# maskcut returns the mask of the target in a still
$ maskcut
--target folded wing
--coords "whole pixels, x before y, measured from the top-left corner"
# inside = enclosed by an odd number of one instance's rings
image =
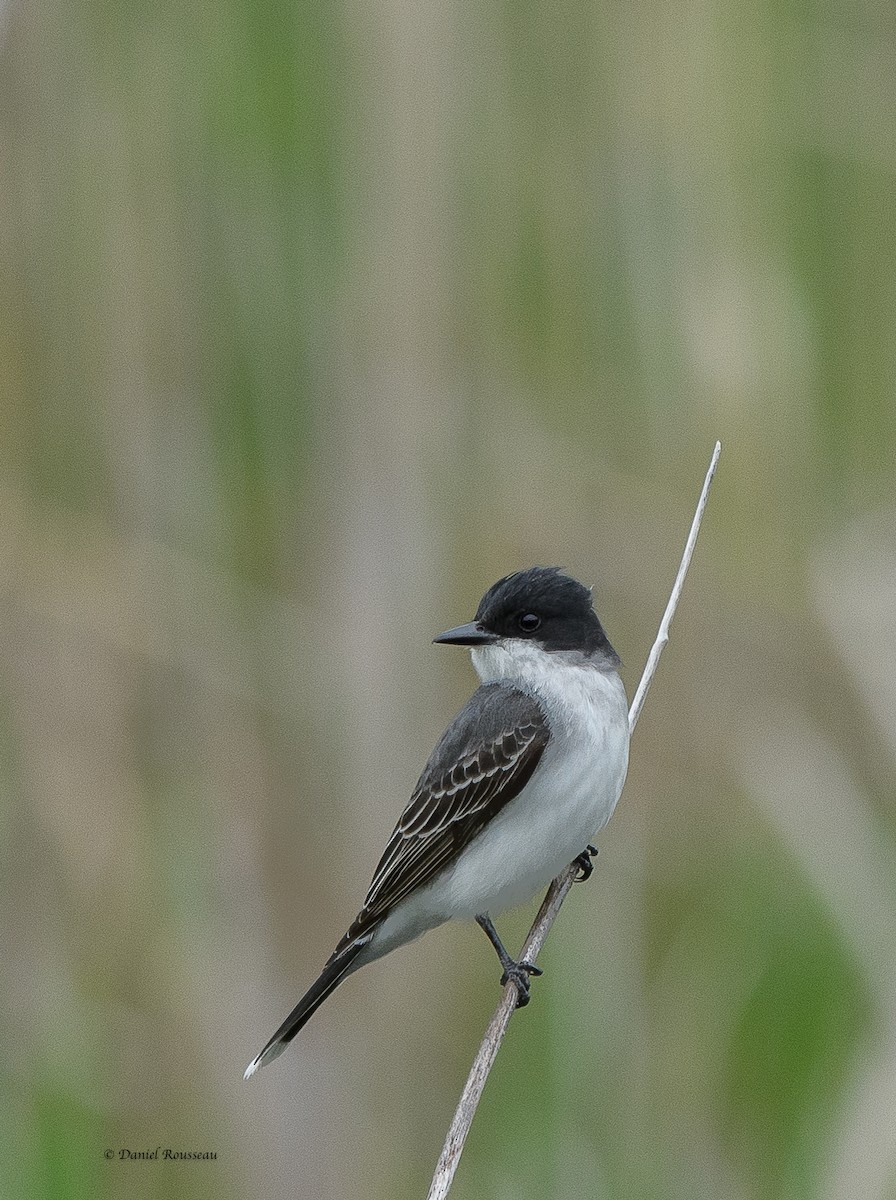
[[[535,698],[507,684],[495,683],[480,687],[440,740],[390,838],[373,878],[362,910],[346,936],[346,943],[361,936],[411,893],[435,878],[506,804],[519,794],[535,770],[551,737],[545,715]]]

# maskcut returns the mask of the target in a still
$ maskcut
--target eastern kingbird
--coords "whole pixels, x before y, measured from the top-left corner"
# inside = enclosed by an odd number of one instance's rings
[[[592,836],[605,826],[617,803],[627,771],[629,734],[627,698],[618,671],[619,661],[593,609],[590,589],[554,568],[534,567],[502,578],[485,593],[473,621],[437,636],[434,642],[468,646],[482,684],[450,725],[433,752],[379,862],[363,907],[314,983],[244,1074],[246,1079],[279,1055],[320,1005],[350,973],[452,918],[475,918],[494,944],[503,968],[502,984],[513,979],[521,1006],[529,999],[529,976],[542,974],[532,963],[513,961],[501,942],[489,916],[527,900],[576,860],[583,879],[591,872]]]

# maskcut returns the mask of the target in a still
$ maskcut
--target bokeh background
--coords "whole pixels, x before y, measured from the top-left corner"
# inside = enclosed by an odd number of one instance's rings
[[[429,644],[436,631],[470,618],[482,591],[502,573],[533,562],[561,564],[591,584],[632,693],[658,625],[714,439],[725,449],[673,636],[635,736],[629,781],[589,886],[575,889],[549,941],[534,1003],[515,1019],[481,1108],[452,1196],[565,1200],[871,1200],[896,1196],[896,621],[896,15],[888,3],[371,0],[161,3],[5,0],[0,21],[0,667],[2,678],[0,1193],[25,1199],[422,1197],[462,1082],[499,991],[493,953],[475,928],[444,929],[349,980],[276,1065],[246,1085],[241,1072],[310,981],[358,906],[381,848],[435,738],[474,685],[466,654]],[[120,1149],[216,1152],[213,1163],[118,1162]],[[519,945],[535,906],[500,923]]]

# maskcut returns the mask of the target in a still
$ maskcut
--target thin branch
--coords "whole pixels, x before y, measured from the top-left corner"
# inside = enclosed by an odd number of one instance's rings
[[[432,1180],[427,1200],[444,1200],[450,1190],[460,1157],[488,1077],[496,1058],[516,1006],[517,990],[513,982],[508,982],[484,1036],[460,1099]],[[669,638],[669,631],[693,553],[706,505],[709,490],[721,451],[721,442],[716,442],[675,581],[654,643],[630,708],[629,723],[630,732],[634,730],[663,649]],[[523,946],[519,959],[535,963],[561,906],[572,886],[578,870],[576,863],[572,865],[552,882]]]
[[[669,638],[669,629],[676,610],[686,574],[690,564],[708,498],[708,494],[721,451],[721,443],[717,441],[706,475],[676,578],[654,643],[630,708],[629,719],[630,732],[634,730],[658,664],[659,658]]]

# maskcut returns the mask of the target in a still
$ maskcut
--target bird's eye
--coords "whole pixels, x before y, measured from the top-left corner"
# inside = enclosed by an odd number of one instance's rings
[[[520,629],[528,634],[538,629],[541,623],[541,618],[533,613],[523,613],[519,615],[517,623]]]

